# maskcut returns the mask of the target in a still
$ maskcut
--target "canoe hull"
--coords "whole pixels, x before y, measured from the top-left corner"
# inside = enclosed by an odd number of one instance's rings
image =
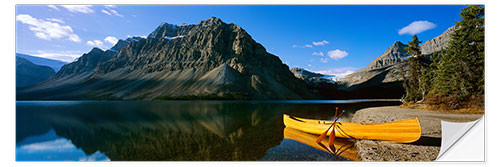
[[[418,118],[412,118],[408,119],[385,123],[361,123],[339,122],[335,129],[335,135],[336,137],[357,139],[374,140],[404,143],[408,143],[416,141],[421,137],[421,129]],[[305,132],[319,135],[325,132],[332,123],[332,121],[317,120],[300,118],[294,117],[284,114],[283,120],[286,127],[293,128]],[[332,132],[333,128],[329,130],[328,135]]]

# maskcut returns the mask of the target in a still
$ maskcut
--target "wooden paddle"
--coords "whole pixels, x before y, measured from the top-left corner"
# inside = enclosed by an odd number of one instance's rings
[[[334,146],[335,133],[336,123],[337,121],[342,115],[345,111],[346,110],[342,110],[342,111],[338,117],[337,116],[332,125],[334,125],[334,126],[331,133],[330,132],[329,141],[329,145],[330,147]]]
[[[329,128],[322,134],[321,134],[316,141],[316,143],[319,143],[326,137],[327,133],[329,130],[334,124],[331,124]],[[338,111],[339,108],[337,106],[336,109],[334,119],[336,119]]]

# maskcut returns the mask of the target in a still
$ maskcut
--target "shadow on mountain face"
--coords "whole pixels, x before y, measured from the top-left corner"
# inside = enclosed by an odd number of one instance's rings
[[[195,99],[233,99],[237,100],[258,99],[274,100],[279,99],[283,100],[288,99],[302,99],[301,95],[295,93],[289,88],[266,75],[259,76],[255,75],[248,76],[239,73],[230,67],[224,64],[208,72],[194,69],[185,70],[147,73],[128,71],[124,70],[104,76],[92,76],[92,73],[67,76],[62,78],[54,78],[39,85],[32,87],[17,89],[16,100],[132,100],[136,99],[145,100],[149,100],[158,99],[165,100],[175,99],[179,97],[191,97]],[[301,93],[311,94],[304,89]]]
[[[164,81],[166,80],[154,79],[122,79],[118,80],[100,79],[89,79],[82,83],[78,82],[74,83],[64,84],[58,86],[47,88],[30,87],[26,88],[18,88],[16,94],[17,100],[123,100],[146,99],[164,98],[161,93],[162,91],[175,92],[176,89],[181,90],[183,89],[175,86],[184,86],[180,83],[185,83],[184,87],[194,86],[189,84],[195,82],[194,80],[179,78],[179,79]],[[220,94],[205,94],[194,92],[189,93],[187,90],[176,92],[183,93],[187,93],[187,95],[177,94],[170,94],[170,97],[189,97],[190,95],[197,96],[218,98],[216,97],[223,96],[228,99],[245,99],[249,98],[249,94],[237,94],[242,89],[235,84],[230,84],[228,85],[214,85],[212,89],[219,89]],[[229,95],[241,95],[233,97]],[[230,93],[223,94],[226,91]],[[164,87],[166,89],[160,89]]]

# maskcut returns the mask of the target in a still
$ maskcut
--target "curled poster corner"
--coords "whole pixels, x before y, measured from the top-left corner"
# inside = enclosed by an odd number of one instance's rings
[[[451,122],[441,121],[442,135],[441,144],[441,148],[438,156],[436,161],[485,161],[484,149],[485,151],[484,138],[484,116],[483,116],[475,121],[463,123],[457,123]]]

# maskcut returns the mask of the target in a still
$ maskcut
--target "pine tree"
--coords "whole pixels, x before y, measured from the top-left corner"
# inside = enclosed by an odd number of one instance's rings
[[[445,53],[443,49],[442,49],[438,52],[434,52],[430,57],[430,63],[428,68],[427,71],[429,71],[427,75],[428,75],[429,81],[429,88],[433,89],[428,91],[430,91],[434,90],[435,91],[438,86],[439,85],[435,85],[436,83],[435,81],[437,77],[435,76],[439,75],[440,72],[438,68],[440,61],[444,54]]]
[[[408,50],[408,52],[406,56],[406,60],[408,65],[406,74],[407,76],[408,77],[404,77],[404,81],[403,85],[405,89],[406,92],[405,101],[413,101],[415,102],[419,100],[423,97],[422,91],[420,73],[421,75],[421,64],[420,66],[421,52],[419,46],[420,42],[417,36],[418,35],[414,35],[412,41],[408,41],[408,46],[404,49]]]
[[[472,5],[471,6],[464,8],[460,14],[462,20],[456,23],[456,29],[451,35],[451,39],[448,45],[446,54],[443,54],[439,61],[436,61],[436,73],[433,83],[435,91],[446,96],[456,96],[461,100],[466,100],[472,96],[477,95],[484,95],[484,12],[484,6]]]

